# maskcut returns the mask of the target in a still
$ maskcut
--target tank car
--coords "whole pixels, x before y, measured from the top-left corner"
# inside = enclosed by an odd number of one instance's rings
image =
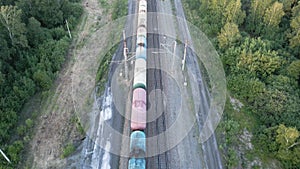
[[[128,163],[128,169],[145,169],[146,167],[146,160],[143,158],[131,158]]]
[[[137,36],[144,36],[146,39],[147,35],[147,29],[143,27],[139,27],[137,30]]]
[[[138,13],[138,17],[136,18],[138,18],[138,22],[137,27],[143,27],[147,28],[147,13]]]
[[[146,117],[147,119],[146,110],[146,90],[141,88],[138,88],[133,91],[132,107],[131,116],[131,130],[144,130],[146,127]]]
[[[146,53],[146,48],[141,46],[138,46],[136,49],[136,53],[135,58],[136,60],[140,59],[144,59],[146,61],[147,58]]]
[[[145,0],[140,0],[139,3],[139,13],[143,13],[142,12],[146,13],[147,11],[147,1]]]
[[[142,131],[133,131],[130,136],[130,157],[137,158],[143,158],[145,157],[146,147],[146,137],[144,132]]]
[[[143,88],[145,89],[147,88],[146,79],[147,78],[146,71],[146,61],[144,59],[140,58],[141,59],[136,59],[135,64],[134,72],[134,76],[133,89],[139,88]]]
[[[137,44],[136,48],[140,47],[138,46],[145,47],[146,47],[147,43],[146,45],[146,37],[142,35],[138,35],[140,36],[137,36]]]

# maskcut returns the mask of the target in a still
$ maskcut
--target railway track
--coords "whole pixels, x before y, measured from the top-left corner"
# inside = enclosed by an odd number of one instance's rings
[[[161,68],[161,64],[159,50],[160,45],[159,38],[158,29],[157,31],[158,25],[158,20],[157,16],[153,15],[149,16],[148,14],[148,29],[154,30],[158,33],[148,33],[147,38],[148,49],[147,50],[147,68],[148,66],[147,75],[147,87],[148,99],[147,104],[148,110],[155,110],[147,113],[147,119],[153,119],[153,121],[147,123],[146,134],[148,138],[152,137],[164,132],[166,129],[165,119],[165,115],[164,110],[162,106],[164,101],[162,95],[163,87],[163,83],[162,81],[163,77],[163,73],[160,68]],[[146,162],[147,160],[146,167],[149,169],[168,169],[168,157],[166,151],[164,153],[150,157],[147,157]],[[158,139],[156,143],[151,143],[147,142],[147,154],[154,154],[155,152],[159,152],[159,148],[164,147]],[[148,3],[148,7],[147,12],[157,12],[157,5],[156,0],[149,0]],[[149,95],[151,95],[155,98],[150,101]],[[163,110],[163,113],[159,112]],[[155,114],[149,114],[151,113],[157,113]],[[153,117],[158,117],[154,119]],[[166,142],[163,143],[166,144]]]
[[[190,65],[190,69],[191,68],[193,73],[197,76],[198,86],[199,89],[204,89],[204,91],[203,92],[199,91],[199,93],[202,93],[201,98],[202,101],[198,115],[199,115],[197,122],[199,126],[203,126],[204,122],[208,115],[209,105],[209,99],[210,95],[206,85],[201,81],[202,77],[198,64],[196,59],[197,57],[194,52],[193,45],[191,44],[187,51],[187,55],[191,57],[187,57],[187,65]],[[205,168],[215,168],[222,169],[223,167],[216,139],[215,134],[212,134],[210,138],[202,144],[202,149],[204,153],[204,164]],[[182,6],[181,0],[175,0],[174,3],[175,8],[177,17],[183,18],[182,22],[178,24],[179,30],[181,32],[182,32],[181,36],[185,39],[186,39],[191,42],[192,40],[187,24],[185,20],[185,15]],[[203,128],[199,127],[199,131]]]

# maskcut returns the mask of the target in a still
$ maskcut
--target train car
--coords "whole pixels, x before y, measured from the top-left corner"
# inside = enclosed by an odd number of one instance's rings
[[[128,169],[145,169],[146,167],[146,162],[145,158],[131,158],[128,163]]]
[[[146,71],[146,60],[145,60],[141,58],[140,59],[136,59],[135,63],[134,74],[133,89],[140,88],[146,89],[147,88],[146,79],[147,78]]]
[[[137,45],[136,48],[141,47],[139,46],[143,47],[146,47],[147,44],[146,43],[147,41],[145,36],[141,35],[140,35],[138,36],[137,37],[137,43],[136,41]]]
[[[138,17],[138,22],[137,27],[143,27],[147,28],[147,13],[139,13],[137,19]]]
[[[130,157],[139,158],[143,158],[145,157],[146,147],[146,137],[144,132],[142,131],[133,131],[130,136]]]
[[[137,36],[144,36],[146,39],[147,35],[147,29],[144,27],[139,27],[137,30]]]
[[[147,11],[147,1],[145,0],[140,0],[139,3],[139,13],[146,13]]]
[[[146,120],[147,116],[146,111],[146,90],[141,88],[136,88],[138,89],[134,89],[133,94],[132,105],[131,118],[131,122],[130,127],[131,125],[131,130],[144,130],[146,127]]]
[[[136,60],[140,59],[144,59],[146,62],[147,58],[146,53],[146,48],[141,46],[138,46],[136,49],[136,53],[135,58]]]

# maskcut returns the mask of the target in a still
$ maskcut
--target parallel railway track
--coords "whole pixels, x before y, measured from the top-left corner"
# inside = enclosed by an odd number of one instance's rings
[[[163,86],[163,81],[162,83],[163,75],[161,68],[161,63],[159,53],[159,48],[160,46],[158,30],[157,31],[158,25],[158,17],[152,14],[149,16],[148,14],[148,30],[156,30],[158,34],[148,33],[147,38],[148,49],[147,52],[147,68],[148,66],[147,75],[147,83],[148,103],[147,107],[155,111],[147,112],[149,120],[153,117],[157,117],[157,118],[152,121],[147,123],[146,134],[148,138],[152,137],[164,132],[166,130],[165,117],[165,111],[158,117],[158,116],[161,112],[159,111],[165,110],[161,107],[164,101],[162,96]],[[146,158],[147,164],[147,169],[168,169],[167,153],[165,151],[164,153],[150,157]],[[153,154],[154,152],[158,152],[160,147],[166,147],[160,142],[156,144],[154,142],[154,148],[152,143],[147,142],[147,150],[148,154]],[[148,12],[152,13],[157,12],[157,8],[156,0],[148,0]],[[152,93],[155,99],[150,101],[149,97]],[[148,114],[150,113],[157,113],[155,114]],[[163,143],[166,144],[166,142]]]

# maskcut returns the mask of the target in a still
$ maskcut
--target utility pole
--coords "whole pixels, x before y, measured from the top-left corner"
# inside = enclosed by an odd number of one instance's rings
[[[5,159],[10,163],[11,163],[11,162],[8,157],[4,154],[4,153],[0,148],[0,152]]]
[[[125,66],[125,79],[128,80],[128,72],[127,57],[127,53],[128,49],[126,45],[126,41],[125,30],[123,30],[123,43],[124,45],[123,52],[125,63],[124,62]]]
[[[184,54],[182,62],[182,71],[184,71],[186,58],[187,42],[187,41],[186,39],[185,45]]]
[[[172,65],[171,70],[173,71],[174,67],[174,63],[176,58],[175,56],[176,56],[175,52],[176,54],[176,49],[177,43],[175,39],[174,41],[174,45],[173,54]]]
[[[69,37],[72,38],[69,27],[67,19],[66,21],[65,19],[67,28],[68,29]]]

